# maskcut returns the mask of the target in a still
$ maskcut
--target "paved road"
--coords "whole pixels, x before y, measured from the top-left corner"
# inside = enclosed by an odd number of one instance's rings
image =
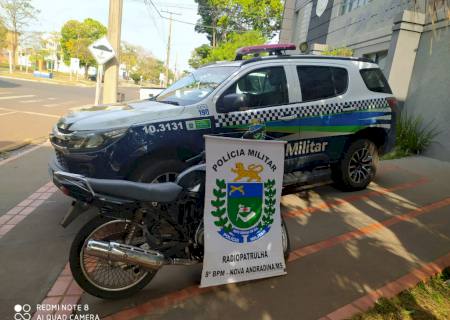
[[[0,150],[8,146],[22,142],[26,140],[35,140],[40,138],[47,137],[52,127],[59,117],[67,113],[73,108],[91,104],[93,103],[95,94],[95,88],[90,88],[48,84],[28,81],[7,79],[0,76]],[[119,88],[119,92],[123,92],[127,100],[138,99],[138,88]]]
[[[12,319],[14,305],[29,303],[34,310],[36,304],[62,302],[87,304],[91,312],[102,316],[115,315],[112,319],[183,319],[317,319],[366,294],[371,294],[384,285],[431,261],[450,253],[450,164],[420,157],[382,162],[381,169],[375,181],[368,190],[352,193],[341,193],[329,186],[285,196],[282,200],[283,208],[291,238],[292,251],[287,268],[287,276],[219,287],[209,290],[198,289],[201,266],[185,267],[163,267],[149,286],[131,298],[118,301],[104,301],[80,292],[72,283],[67,271],[63,271],[67,261],[70,244],[76,232],[95,213],[91,212],[65,230],[57,225],[71,201],[47,184],[46,163],[51,151],[50,146],[44,146],[15,160],[0,164],[0,253],[2,265],[0,269],[0,319]]]

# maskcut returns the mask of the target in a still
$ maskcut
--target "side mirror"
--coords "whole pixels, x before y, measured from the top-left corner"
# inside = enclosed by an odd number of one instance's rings
[[[229,94],[223,97],[223,102],[219,107],[218,105],[217,111],[220,113],[226,113],[230,112],[239,111],[247,107],[248,107],[248,99],[246,95],[242,94],[236,94],[232,93],[234,94]]]

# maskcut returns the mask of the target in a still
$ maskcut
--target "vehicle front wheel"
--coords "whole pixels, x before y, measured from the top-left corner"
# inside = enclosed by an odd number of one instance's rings
[[[332,178],[338,188],[344,191],[355,191],[365,189],[374,178],[375,177],[379,161],[378,149],[374,143],[366,139],[360,139],[351,143],[339,162],[332,167]]]
[[[165,160],[161,159],[148,159],[139,164],[139,165],[130,176],[129,180],[138,182],[155,183],[174,182],[179,173],[186,169],[186,164],[180,160],[170,159]]]

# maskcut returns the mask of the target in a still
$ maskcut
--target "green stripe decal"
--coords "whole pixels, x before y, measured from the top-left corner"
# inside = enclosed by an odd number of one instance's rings
[[[312,131],[321,132],[355,132],[362,129],[366,128],[368,126],[299,126],[286,127],[276,126],[268,126],[265,131],[272,132],[290,133],[307,132],[314,132]]]

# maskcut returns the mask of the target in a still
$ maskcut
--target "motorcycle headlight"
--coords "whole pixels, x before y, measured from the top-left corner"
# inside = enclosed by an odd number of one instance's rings
[[[82,150],[91,150],[103,147],[124,136],[127,131],[127,128],[123,128],[119,129],[115,129],[110,131],[96,132],[77,132],[70,138],[69,148],[79,151]]]

